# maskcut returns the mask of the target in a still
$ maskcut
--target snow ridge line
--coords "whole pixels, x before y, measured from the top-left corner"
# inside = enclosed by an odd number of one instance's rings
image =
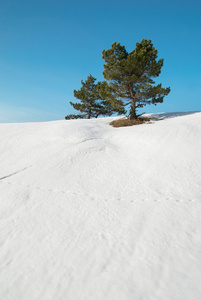
[[[53,193],[69,194],[82,197],[84,196],[90,198],[93,200],[98,198],[103,201],[108,202],[108,199],[101,198],[96,195],[89,194],[77,192],[70,191],[64,190],[57,190],[45,188],[43,187],[30,185],[17,182],[4,181],[0,181],[0,185],[2,183],[10,185],[15,185],[22,186],[28,188],[32,188],[35,190],[48,192]],[[180,199],[174,199],[166,197],[163,197],[164,200],[152,199],[139,199],[135,200],[133,199],[128,201],[131,202],[150,202],[148,201],[157,202],[163,202],[168,201],[182,203],[196,202],[201,203],[198,199],[184,199],[186,200]],[[123,199],[121,198],[111,198],[110,197],[111,201],[123,201]]]
[[[15,175],[22,172],[31,167],[33,166],[31,165],[29,166],[24,168],[20,170],[5,176],[1,177],[0,180],[1,181],[7,178]]]

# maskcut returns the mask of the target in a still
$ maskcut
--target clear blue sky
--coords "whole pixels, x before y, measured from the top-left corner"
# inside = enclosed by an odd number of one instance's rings
[[[115,0],[80,0],[76,1],[60,0],[37,0],[33,1],[21,0],[8,0],[1,1],[0,8],[0,122],[46,121],[64,119],[65,115],[74,112],[68,101],[74,101],[73,90],[81,87],[81,80],[85,80],[90,73],[99,80],[103,80],[102,73],[103,69],[102,50],[109,48],[114,41],[119,42],[124,45],[129,52],[135,48],[135,43],[145,38],[150,39],[158,50],[159,58],[164,58],[164,65],[159,80],[164,87],[171,86],[171,93],[164,99],[164,103],[156,106],[146,106],[143,111],[152,112],[197,111],[201,110],[201,0],[170,0],[166,1],[160,0]]]

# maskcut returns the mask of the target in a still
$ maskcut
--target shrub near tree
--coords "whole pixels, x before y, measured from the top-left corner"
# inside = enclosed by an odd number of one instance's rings
[[[74,109],[79,111],[82,114],[71,114],[66,116],[65,119],[69,120],[70,119],[87,118],[89,119],[94,117],[96,118],[101,115],[104,116],[109,116],[116,112],[119,114],[121,114],[125,112],[123,106],[117,108],[117,106],[111,105],[110,101],[103,99],[100,95],[98,89],[102,86],[102,82],[94,83],[96,82],[96,78],[95,78],[91,75],[89,75],[86,81],[81,81],[82,87],[78,90],[74,90],[74,97],[80,100],[80,103],[76,103],[70,102]]]
[[[171,88],[163,88],[161,84],[155,85],[153,78],[158,77],[161,72],[161,69],[163,65],[163,59],[157,60],[158,52],[154,47],[151,40],[143,39],[140,43],[136,42],[136,48],[129,53],[126,51],[125,46],[121,46],[120,43],[113,43],[110,49],[106,50],[103,50],[102,54],[105,61],[103,74],[106,81],[102,83],[99,89],[100,95],[109,101],[114,108],[117,102],[120,106],[124,105],[125,106],[129,105],[129,116],[131,120],[140,117],[137,114],[137,109],[141,108],[147,104],[153,104],[162,103],[165,96],[169,94]]]

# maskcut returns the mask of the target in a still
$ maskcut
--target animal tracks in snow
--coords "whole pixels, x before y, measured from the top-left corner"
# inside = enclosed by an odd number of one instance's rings
[[[95,199],[100,198],[100,200],[102,200],[106,202],[110,201],[108,200],[121,202],[123,201],[133,203],[146,202],[156,202],[160,203],[163,202],[163,203],[168,201],[173,202],[183,203],[186,202],[201,202],[197,199],[187,199],[183,200],[183,199],[170,198],[166,197],[163,199],[155,199],[157,198],[149,199],[151,198],[133,199],[126,200],[123,198],[109,198],[111,199],[106,198],[98,197],[100,196],[85,193],[72,191],[68,190],[50,189],[49,189],[46,187],[37,186],[31,185],[25,183],[6,181],[0,181],[0,183],[6,184],[9,185],[15,185],[23,187],[30,189],[41,191],[49,192],[50,193],[54,193],[58,194],[59,193],[69,195],[80,196],[80,197],[84,196],[90,198],[91,198],[92,202]],[[10,177],[8,176],[4,178],[7,179],[5,178]]]

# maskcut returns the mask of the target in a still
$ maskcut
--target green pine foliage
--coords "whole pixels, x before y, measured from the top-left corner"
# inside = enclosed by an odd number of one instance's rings
[[[99,94],[110,102],[112,107],[121,107],[129,105],[129,113],[130,119],[135,119],[139,116],[136,112],[138,108],[141,108],[147,104],[153,104],[162,103],[165,96],[169,94],[171,88],[163,88],[161,84],[155,85],[153,78],[158,77],[161,72],[161,69],[163,65],[163,59],[157,60],[158,56],[158,51],[154,47],[151,40],[143,39],[140,43],[136,42],[136,48],[129,53],[126,51],[125,46],[121,46],[120,43],[113,43],[110,49],[102,51],[102,56],[105,61],[103,74],[106,81],[103,82],[99,88]]]
[[[66,120],[77,119],[83,119],[84,117],[84,116],[80,114],[74,115],[76,114],[70,114],[66,116],[65,117]]]
[[[80,103],[76,103],[70,102],[74,109],[79,111],[81,114],[74,115],[72,114],[65,117],[66,120],[73,119],[83,118],[87,118],[89,119],[94,117],[96,118],[101,115],[104,116],[109,116],[116,112],[119,114],[124,112],[124,108],[116,108],[111,105],[110,101],[106,100],[99,94],[99,90],[102,85],[102,83],[101,82],[95,83],[96,82],[96,78],[95,78],[91,75],[89,75],[86,81],[81,81],[82,87],[78,90],[74,90],[74,97],[80,100]]]

